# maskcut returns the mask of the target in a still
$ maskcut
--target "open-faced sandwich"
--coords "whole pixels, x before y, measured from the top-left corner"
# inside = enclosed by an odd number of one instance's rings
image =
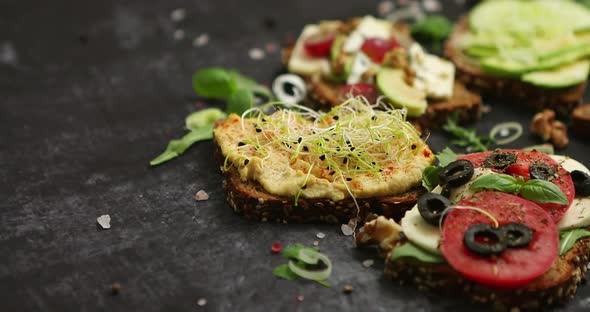
[[[217,122],[214,132],[214,141],[217,146],[217,155],[224,177],[224,186],[229,204],[236,211],[251,219],[278,222],[346,222],[355,217],[363,218],[369,211],[398,218],[415,204],[417,197],[426,191],[421,185],[423,171],[434,161],[434,155],[411,124],[405,120],[405,111],[391,108],[386,104],[370,104],[362,97],[353,97],[326,113],[319,113],[308,108],[295,105],[267,114],[262,112],[274,107],[257,107],[245,112],[242,116],[232,114],[227,119]]]
[[[590,256],[590,183],[589,170],[582,164],[570,158],[533,151],[509,150],[467,154],[441,167],[430,170],[429,185],[438,184],[432,191],[421,196],[416,204],[398,223],[392,219],[380,217],[365,224],[356,237],[359,245],[378,244],[387,255],[385,274],[395,280],[414,285],[420,290],[470,298],[472,301],[503,309],[536,310],[562,303],[573,297],[586,272]]]
[[[519,0],[500,0],[498,1],[485,1],[476,6],[467,16],[462,17],[456,25],[446,45],[445,55],[457,65],[457,77],[469,87],[489,95],[509,97],[518,99],[538,109],[547,108],[554,109],[558,114],[568,116],[572,109],[581,102],[590,69],[590,10],[574,1],[556,0],[523,1]]]
[[[417,120],[422,126],[430,127],[441,125],[450,112],[458,112],[462,121],[472,121],[477,119],[480,113],[481,99],[478,95],[470,92],[459,82],[455,81],[455,68],[451,62],[425,52],[422,47],[411,39],[408,25],[393,23],[369,16],[344,22],[336,21],[326,21],[305,26],[295,45],[284,50],[284,61],[289,72],[301,75],[305,78],[309,89],[309,102],[316,104],[322,109],[327,110],[339,104],[349,95],[363,95],[371,101],[382,95],[393,106],[398,108],[407,107],[409,119]]]

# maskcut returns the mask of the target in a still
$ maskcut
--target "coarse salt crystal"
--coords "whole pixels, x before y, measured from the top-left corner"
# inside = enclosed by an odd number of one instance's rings
[[[173,36],[175,40],[180,40],[184,39],[185,35],[185,34],[184,30],[180,29],[178,29],[174,31]]]
[[[324,235],[326,234],[322,232],[318,232],[316,235],[317,238],[321,239],[325,238],[326,235]]]
[[[317,247],[318,245],[319,247],[319,240],[318,242],[317,240],[313,242],[312,245]]]
[[[199,300],[198,298],[197,305],[200,306],[205,306],[207,304],[207,300],[204,298],[200,298]]]
[[[110,215],[106,214],[108,215],[102,215],[99,217],[97,219],[98,224],[100,225],[102,229],[110,229],[111,226],[110,223],[111,220]]]
[[[256,48],[251,48],[248,53],[250,58],[254,60],[260,60],[264,58],[265,57],[265,53],[262,49]]]
[[[362,264],[365,268],[369,268],[370,267],[374,264],[374,260],[372,259],[367,259],[362,262]]]
[[[204,33],[194,38],[193,42],[193,46],[197,47],[201,47],[205,45],[209,42],[209,35],[206,33]]]
[[[392,1],[382,1],[378,4],[377,11],[380,16],[384,16],[391,12],[394,9],[394,5]]]
[[[186,15],[186,10],[182,8],[177,8],[171,12],[170,17],[173,22],[179,22],[185,19]]]
[[[441,9],[441,3],[437,0],[423,0],[423,5],[425,10],[431,12],[440,11]]]
[[[304,300],[304,296],[302,295],[298,295],[296,298],[296,299],[298,302],[302,302]]]
[[[342,232],[345,236],[349,236],[353,235],[354,231],[353,227],[352,229],[348,224],[342,224],[341,226],[341,230]]]
[[[209,195],[203,190],[199,190],[195,195],[195,200],[200,201],[208,200],[209,199]]]

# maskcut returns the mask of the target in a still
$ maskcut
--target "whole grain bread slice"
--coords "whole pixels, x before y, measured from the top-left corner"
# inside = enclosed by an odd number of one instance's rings
[[[569,116],[574,108],[581,103],[587,82],[563,88],[542,88],[515,78],[503,78],[490,75],[482,71],[476,60],[463,53],[460,42],[469,31],[468,16],[462,16],[455,26],[445,45],[444,55],[456,65],[457,72],[456,77],[469,88],[474,90],[485,96],[492,96],[513,99],[537,110],[541,110],[547,108],[555,110],[561,116]]]
[[[250,180],[242,181],[236,167],[224,168],[225,159],[215,138],[215,157],[220,166],[223,176],[223,186],[227,197],[227,201],[234,211],[251,220],[285,223],[293,222],[298,223],[347,223],[352,219],[364,220],[371,213],[383,215],[399,221],[407,210],[411,209],[416,203],[418,198],[426,191],[421,185],[401,194],[393,194],[389,196],[370,198],[356,198],[357,205],[351,197],[336,201],[326,198],[299,198],[295,205],[295,198],[274,195],[267,192],[259,183]]]
[[[468,298],[471,302],[492,305],[495,309],[511,311],[516,308],[522,311],[527,310],[542,310],[556,305],[563,304],[570,300],[575,294],[579,285],[584,281],[590,259],[590,238],[583,238],[576,242],[574,246],[566,254],[559,256],[547,272],[543,275],[524,287],[513,289],[497,288],[486,286],[464,278],[460,274],[447,264],[434,264],[420,262],[412,258],[399,258],[394,261],[387,257],[385,267],[385,276],[402,284],[411,284],[420,291],[425,291],[447,296]]]

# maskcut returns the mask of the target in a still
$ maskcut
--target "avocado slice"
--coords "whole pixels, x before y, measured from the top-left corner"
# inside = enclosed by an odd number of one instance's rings
[[[407,84],[404,79],[404,73],[402,69],[383,68],[377,73],[376,82],[377,87],[382,94],[393,103],[393,106],[400,108],[406,107],[408,116],[415,117],[423,115],[426,109],[427,104],[426,99],[426,94],[421,90],[416,89]]]
[[[526,74],[522,76],[521,80],[537,86],[548,88],[560,88],[575,85],[584,82],[588,77],[590,70],[590,60],[584,59],[555,69],[543,71],[537,71]]]

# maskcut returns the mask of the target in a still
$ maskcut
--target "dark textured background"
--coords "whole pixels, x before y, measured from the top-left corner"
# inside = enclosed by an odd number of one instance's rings
[[[0,311],[223,311],[274,310],[287,311],[362,310],[437,311],[474,308],[457,300],[423,295],[412,288],[401,287],[383,278],[380,260],[370,269],[360,265],[364,259],[377,258],[373,252],[353,249],[350,239],[342,235],[338,226],[318,225],[283,225],[249,222],[234,214],[224,200],[220,175],[212,157],[212,142],[199,143],[180,158],[154,169],[147,162],[161,151],[170,139],[181,136],[184,117],[199,107],[189,81],[195,69],[216,65],[235,68],[266,83],[281,69],[278,52],[257,61],[248,57],[248,49],[283,42],[289,32],[295,36],[304,24],[318,20],[376,13],[377,1],[248,1],[228,0],[206,1],[50,1],[4,0],[0,3]],[[327,233],[320,246],[335,264],[330,289],[311,282],[288,282],[274,278],[270,271],[284,260],[269,252],[272,242],[312,244],[318,231]],[[533,113],[496,102],[477,128],[485,133],[499,120],[519,120],[526,126]],[[575,137],[565,153],[590,164],[589,147]],[[590,310],[590,287],[583,287],[567,310]],[[175,25],[169,18],[174,8],[187,8],[187,19]],[[110,213],[112,228],[106,231],[97,230],[96,217]],[[211,37],[208,45],[198,48],[192,46],[192,38],[205,31]],[[446,145],[446,137],[435,132],[429,142],[436,152]],[[511,146],[520,147],[539,142],[527,133]],[[202,188],[212,196],[208,202],[195,202],[192,196]],[[112,282],[119,282],[123,287],[118,297],[109,294]],[[176,28],[184,29],[187,38],[178,42],[172,38]],[[263,25],[263,17],[271,17],[278,23],[271,30]],[[348,282],[355,287],[352,295],[343,295],[340,289]],[[445,1],[446,9],[458,13],[453,1]],[[206,307],[196,306],[197,298],[207,298]],[[294,299],[303,294],[303,303]]]

